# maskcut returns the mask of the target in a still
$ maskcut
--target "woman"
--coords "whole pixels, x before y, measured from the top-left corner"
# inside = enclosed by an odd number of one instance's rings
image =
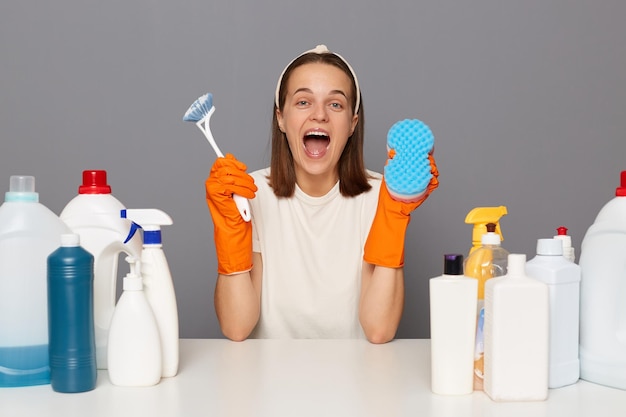
[[[402,314],[404,299],[403,258],[405,233],[411,211],[421,204],[438,184],[436,167],[431,155],[432,180],[426,193],[417,201],[409,203],[395,201],[389,195],[381,175],[365,169],[363,160],[364,120],[360,89],[356,75],[346,60],[321,45],[297,57],[285,68],[278,81],[272,127],[272,154],[270,167],[247,175],[245,165],[229,155],[216,161],[206,182],[207,201],[214,223],[218,270],[215,298],[216,313],[223,333],[232,340],[243,340],[249,337],[270,338],[366,338],[373,343],[386,343],[394,338]],[[251,200],[252,223],[243,221],[232,199],[233,192]]]

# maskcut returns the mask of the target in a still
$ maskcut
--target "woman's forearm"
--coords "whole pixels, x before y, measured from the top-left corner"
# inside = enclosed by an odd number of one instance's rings
[[[404,281],[402,268],[390,268],[364,263],[363,269],[359,311],[359,317],[361,325],[368,340],[373,343],[385,343],[394,339],[401,317],[404,304]]]
[[[257,273],[261,268],[257,269],[256,263],[252,271],[234,275],[218,275],[214,297],[214,301],[217,317],[223,334],[228,338],[235,341],[245,340],[250,334],[258,322],[260,314],[260,277],[256,277]]]

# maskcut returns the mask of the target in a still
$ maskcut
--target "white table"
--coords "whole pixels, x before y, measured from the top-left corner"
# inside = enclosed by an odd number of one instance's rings
[[[180,344],[181,352],[180,372],[177,377],[164,379],[156,386],[145,388],[128,388],[112,386],[105,371],[99,371],[96,389],[87,393],[65,394],[54,392],[49,385],[0,389],[0,417],[24,416],[139,417],[177,416],[296,417],[304,416],[327,417],[332,416],[353,417],[438,416],[461,417],[468,416],[573,417],[582,416],[605,417],[626,416],[626,392],[582,381],[574,385],[550,391],[548,401],[521,403],[495,403],[482,392],[456,397],[436,396],[430,392],[430,342],[423,339],[400,339],[384,345],[373,345],[363,340],[250,340],[238,343],[220,339],[183,339]]]

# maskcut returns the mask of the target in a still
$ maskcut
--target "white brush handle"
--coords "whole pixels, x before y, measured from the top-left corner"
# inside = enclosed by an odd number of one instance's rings
[[[198,128],[202,131],[214,150],[218,157],[224,157],[224,155],[221,151],[216,143],[208,125],[208,121],[214,109],[214,106],[207,116],[203,119],[197,123]],[[237,194],[233,194],[233,199],[237,207],[242,218],[245,222],[249,222],[251,219],[251,212],[248,200],[244,197]]]
[[[251,213],[249,205],[249,201],[244,197],[237,194],[233,194],[233,198],[240,213],[242,218],[245,222],[249,222],[251,219]]]

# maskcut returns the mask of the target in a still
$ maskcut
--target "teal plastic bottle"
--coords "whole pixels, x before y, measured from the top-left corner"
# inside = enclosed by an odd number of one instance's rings
[[[51,382],[53,391],[71,393],[88,391],[95,388],[97,376],[94,328],[93,295],[94,257],[80,246],[79,234],[62,234],[61,239],[61,246],[47,258],[48,282],[49,347]]]

